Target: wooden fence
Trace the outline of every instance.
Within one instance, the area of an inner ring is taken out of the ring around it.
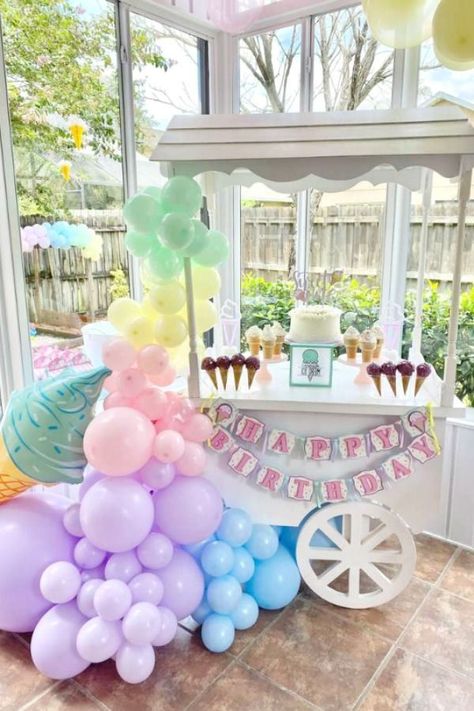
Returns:
[[[120,210],[74,211],[74,221],[84,222],[101,234],[103,241],[103,252],[97,263],[84,259],[80,250],[37,249],[24,255],[25,276],[30,317],[33,322],[76,331],[83,322],[104,315],[111,300],[112,271],[120,269],[128,276],[128,263],[124,240],[125,228]],[[316,273],[339,267],[347,274],[363,279],[380,274],[383,221],[382,205],[357,204],[322,208],[313,222],[309,254],[310,271]],[[289,266],[294,263],[295,211],[294,207],[259,207],[242,209],[242,264],[245,272],[252,272],[270,281],[287,278]],[[427,277],[448,285],[453,264],[457,217],[456,203],[438,203],[432,209],[430,218]],[[465,286],[474,281],[474,201],[468,208],[466,243],[463,271]],[[413,207],[412,212],[408,280],[411,287],[416,277],[421,221],[420,209]],[[31,218],[21,221],[23,225],[43,220]]]

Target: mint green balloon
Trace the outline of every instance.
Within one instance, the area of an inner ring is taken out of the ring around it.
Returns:
[[[159,202],[149,195],[145,194],[138,194],[128,199],[123,208],[123,213],[126,224],[131,230],[145,234],[156,233],[161,222],[164,216],[164,213]]]
[[[194,262],[202,266],[213,267],[225,261],[229,255],[229,242],[227,237],[221,232],[214,230],[209,230],[207,244],[202,251],[197,254],[193,259]]]
[[[151,275],[153,277],[160,281],[168,281],[178,276],[183,268],[183,262],[181,257],[171,250],[166,247],[162,247],[157,250],[153,250],[148,256],[145,261],[145,267]]]
[[[149,195],[155,199],[156,201],[161,202],[161,189],[155,186],[147,186],[142,192],[145,194]]]
[[[194,236],[194,229],[191,220],[183,214],[175,212],[169,212],[164,218],[160,226],[159,233],[161,241],[166,247],[175,250],[180,250],[185,248],[191,243]]]
[[[125,241],[125,245],[128,251],[135,257],[139,258],[147,256],[152,250],[155,245],[157,245],[157,239],[155,235],[145,234],[137,232],[131,231],[126,234]]]
[[[162,205],[166,212],[177,212],[192,217],[200,209],[202,202],[202,193],[199,184],[191,178],[184,176],[175,176],[169,180],[162,188],[161,195]]]
[[[184,249],[180,252],[186,257],[194,257],[201,252],[202,252],[208,243],[209,239],[208,235],[209,231],[205,224],[196,219],[192,219],[191,221],[193,228],[193,237],[191,243]]]

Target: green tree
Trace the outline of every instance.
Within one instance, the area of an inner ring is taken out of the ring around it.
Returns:
[[[64,120],[71,115],[77,115],[88,124],[88,143],[95,153],[115,158],[120,158],[119,106],[117,82],[114,18],[113,6],[105,1],[102,13],[86,15],[81,7],[75,6],[67,0],[0,0],[0,13],[2,21],[12,129],[16,156],[20,198],[28,211],[55,212],[63,205],[64,190],[58,190],[62,179],[57,177],[57,160],[72,156],[74,145]],[[167,69],[166,59],[161,55],[154,36],[139,28],[133,36],[134,61]]]

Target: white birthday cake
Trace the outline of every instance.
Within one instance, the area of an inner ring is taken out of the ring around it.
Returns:
[[[290,313],[291,320],[290,324],[289,339],[294,342],[299,343],[336,343],[341,341],[340,320],[341,311],[334,307],[326,305],[308,305],[293,309]]]

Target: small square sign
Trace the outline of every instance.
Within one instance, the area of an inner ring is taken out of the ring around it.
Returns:
[[[333,347],[325,344],[290,344],[290,386],[323,387],[331,387],[332,383],[333,361]]]

